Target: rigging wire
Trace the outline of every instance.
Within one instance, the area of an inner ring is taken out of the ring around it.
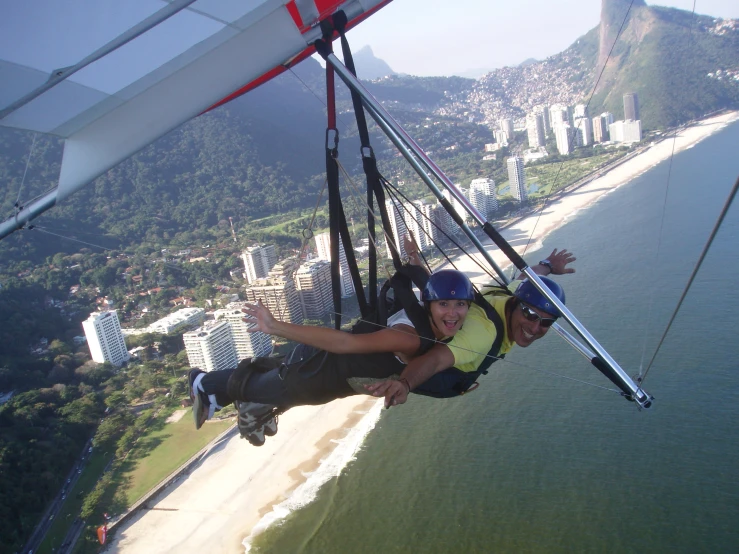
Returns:
[[[394,185],[385,180],[385,188],[388,193],[395,201],[399,205],[419,224],[419,228],[423,231],[425,236],[432,242],[437,249],[451,265],[455,267],[454,263],[438,244],[434,241],[430,234],[425,230],[425,226],[421,225],[419,220],[408,210],[407,206],[398,199],[398,195],[405,200],[408,205],[412,202]],[[472,253],[468,252],[448,234],[435,222],[424,213],[420,212],[421,217],[431,224],[453,244],[465,255],[473,261],[477,266],[500,286],[504,286],[493,273],[476,258]]]
[[[47,234],[86,245],[101,249],[102,250],[110,252],[115,252],[118,250],[84,241],[68,236],[56,233],[50,231],[48,227],[42,227],[38,225],[31,225],[25,230],[37,230]],[[186,271],[176,263],[165,261],[160,262],[166,267],[184,272]],[[105,235],[97,235],[101,237]],[[157,261],[153,264],[156,265]]]
[[[657,240],[654,266],[658,266],[659,256],[661,248],[664,231],[664,226],[674,158],[678,131],[683,127],[679,127],[674,130],[671,151],[668,164],[668,169],[663,202],[659,231],[657,235]],[[646,370],[642,371],[644,367],[644,362],[646,355],[648,330],[651,327],[655,295],[649,295],[649,299],[646,316],[644,320],[643,342],[640,366],[639,380],[642,384],[646,374]],[[695,41],[694,29],[697,18],[696,13],[696,0],[693,3],[691,25],[689,31],[689,44],[688,49],[691,49]],[[687,64],[683,65],[684,71],[684,77],[687,73]],[[654,356],[649,364],[650,367],[654,360]],[[659,350],[662,340],[656,349]]]
[[[107,251],[115,251],[113,249],[92,243],[84,241],[67,236],[52,232],[38,225],[32,225],[27,228],[27,230],[37,230],[50,235],[76,242],[89,246],[101,249]]]
[[[303,232],[303,241],[298,257],[298,262],[302,259],[309,240],[313,237],[313,226],[317,213],[318,208],[324,192],[326,190],[328,182],[328,176],[324,181],[324,182],[316,202],[312,216],[308,226]]]
[[[631,1],[606,59],[596,81],[586,104],[586,113],[607,66],[619,37],[620,37],[634,2],[634,0]],[[557,183],[564,164],[564,159],[560,163],[554,178],[554,182],[540,210],[528,240],[523,250],[522,256],[526,253],[542,215],[553,193],[554,188]],[[567,140],[573,139],[577,130],[573,128],[573,133]]]
[[[20,200],[21,194],[29,167],[31,158],[33,153],[38,133],[34,133],[31,146],[29,152],[26,162],[25,168],[20,186],[19,187],[18,193],[16,201],[14,205],[16,209],[20,209]]]
[[[327,108],[326,102],[299,76],[295,72],[292,67],[288,67],[289,72],[294,75],[300,82],[318,101],[324,108]],[[347,122],[343,120],[339,114],[337,114],[336,119],[341,122],[344,128],[344,131],[346,131],[351,127]]]
[[[380,227],[387,243],[400,257],[400,253],[392,240],[390,240],[389,234],[382,224],[382,219],[367,203],[366,199],[359,191],[358,187],[341,162],[335,158],[334,160],[352,189],[352,198],[356,203],[361,204],[362,208],[371,212],[376,222],[380,222]],[[375,250],[379,251],[378,245],[370,236],[368,224],[364,224],[368,232],[368,239],[372,241]],[[392,273],[388,269],[386,261],[382,260],[382,264],[388,279],[390,278]]]
[[[642,376],[642,381],[651,367],[688,293],[698,272],[727,213],[739,188],[739,177],[735,183],[712,231],[705,246],[704,247],[686,285],[675,309],[669,321],[653,355],[649,363]]]

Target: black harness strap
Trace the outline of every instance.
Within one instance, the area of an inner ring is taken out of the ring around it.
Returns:
[[[375,244],[375,218],[373,212],[374,199],[377,199],[377,206],[380,212],[382,223],[389,240],[395,241],[391,231],[392,227],[388,218],[385,205],[385,193],[381,182],[382,176],[377,168],[376,159],[371,146],[365,113],[361,98],[354,90],[350,90],[361,146],[362,161],[367,183],[368,227],[370,231],[369,284],[368,288],[369,302],[372,303],[377,296],[377,254]],[[356,77],[356,72],[352,53],[345,35],[345,27],[347,23],[347,16],[342,10],[333,15],[333,23],[340,36],[344,61],[348,70]],[[391,248],[391,254],[396,271],[400,270],[401,264],[399,256],[395,250]]]

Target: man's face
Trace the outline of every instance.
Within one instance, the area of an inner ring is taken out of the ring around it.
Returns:
[[[555,317],[551,314],[522,302],[518,302],[516,306],[512,311],[510,315],[509,326],[509,338],[519,346],[526,347],[546,334]]]

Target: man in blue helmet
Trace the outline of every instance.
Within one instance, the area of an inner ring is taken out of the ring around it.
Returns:
[[[469,279],[458,270],[441,270],[428,277],[423,290],[423,305],[420,305],[408,286],[406,291],[395,288],[396,294],[410,292],[410,298],[403,308],[387,318],[386,328],[372,327],[372,332],[348,332],[308,325],[297,325],[275,319],[267,308],[260,303],[242,308],[253,325],[249,330],[276,335],[302,344],[287,358],[258,358],[242,361],[237,368],[206,373],[198,369],[191,370],[189,378],[196,427],[200,427],[218,408],[237,401],[239,409],[239,427],[243,437],[258,446],[277,431],[276,413],[297,405],[316,405],[355,394],[366,393],[362,384],[392,377],[397,378],[409,361],[432,347],[435,342],[450,339],[461,329],[476,293]]]
[[[399,380],[389,380],[366,386],[367,390],[376,396],[384,396],[386,407],[405,403],[409,392],[437,397],[447,397],[461,395],[473,388],[479,376],[487,372],[487,368],[511,350],[514,344],[525,348],[544,336],[560,315],[558,311],[528,280],[512,282],[507,290],[499,287],[486,287],[481,290],[482,298],[471,306],[464,326],[448,343],[435,345],[430,351],[414,359],[404,368]],[[576,259],[569,251],[555,249],[550,256],[532,268],[557,298],[564,303],[565,295],[562,287],[545,276],[574,273],[575,269],[567,266]]]

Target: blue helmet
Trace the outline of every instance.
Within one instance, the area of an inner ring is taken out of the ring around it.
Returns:
[[[515,297],[529,305],[556,316],[562,316],[559,311],[545,296],[544,297],[528,279],[525,279],[517,288],[514,294]],[[546,277],[539,277],[553,294],[563,303],[565,303],[565,293],[561,286],[554,281]]]
[[[458,299],[471,301],[474,299],[475,291],[471,282],[462,272],[451,269],[447,269],[437,271],[430,275],[422,294],[422,301],[427,302],[438,300],[454,300]]]

